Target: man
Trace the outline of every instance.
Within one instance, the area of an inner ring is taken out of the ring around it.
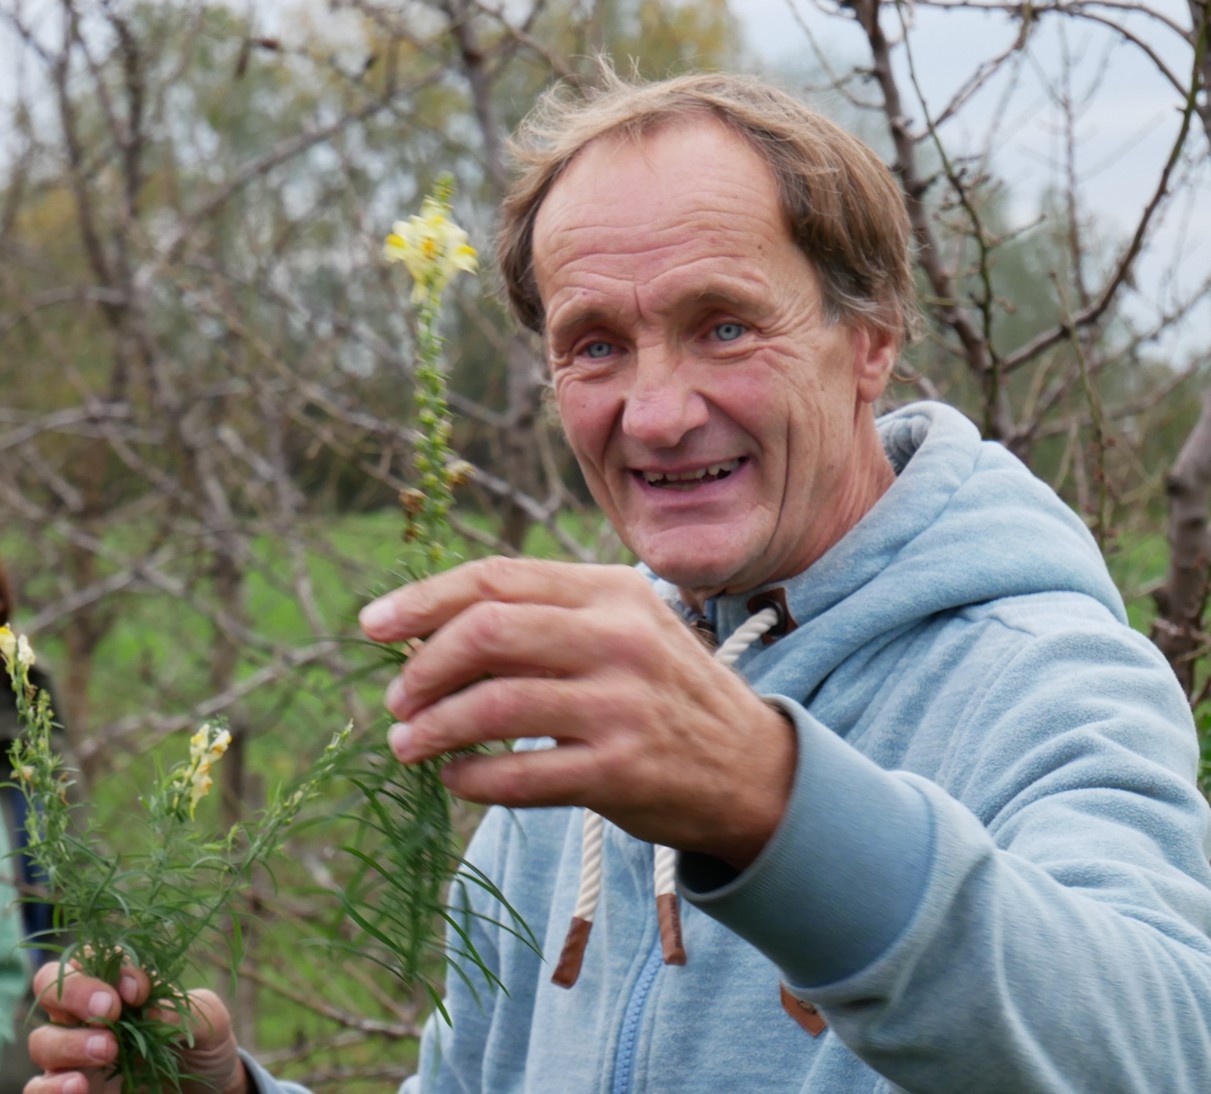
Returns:
[[[645,566],[643,571],[507,560],[478,562],[388,595],[363,611],[363,629],[380,642],[430,636],[387,691],[393,751],[406,763],[483,741],[523,738],[513,752],[465,755],[446,766],[446,784],[462,797],[527,809],[490,811],[469,853],[539,936],[541,959],[506,929],[499,906],[469,885],[467,930],[509,992],[449,977],[450,1026],[430,1023],[412,1091],[1196,1091],[1211,1081],[1211,878],[1206,859],[1207,809],[1193,782],[1198,750],[1184,698],[1157,652],[1126,627],[1121,602],[1083,525],[1039,481],[952,410],[927,403],[877,421],[873,413],[912,321],[908,223],[894,182],[868,149],[785,96],[750,80],[703,75],[635,88],[615,82],[585,106],[550,98],[520,135],[523,174],[504,210],[501,262],[518,317],[544,335],[561,422],[596,499]],[[236,1065],[222,1008],[209,999],[221,1035],[202,1037],[224,1090],[284,1090],[250,1061]],[[684,917],[660,938],[656,844],[674,849]],[[53,1030],[38,1048],[44,1066],[79,1068],[84,1030]],[[116,1014],[118,995],[79,977],[56,1007],[79,1019],[87,993]],[[68,1071],[32,1082],[28,1092],[71,1091]],[[698,635],[705,629],[735,658],[735,670],[722,666]]]

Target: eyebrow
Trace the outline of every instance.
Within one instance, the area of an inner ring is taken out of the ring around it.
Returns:
[[[765,297],[762,287],[734,276],[727,279],[731,284],[725,287],[716,280],[674,299],[669,309],[673,312],[710,307],[733,308],[750,313],[761,312]],[[558,343],[575,336],[580,330],[600,324],[609,327],[618,322],[618,309],[607,307],[595,301],[588,301],[583,303],[571,303],[560,308],[558,322],[553,324],[548,315],[544,324],[548,340]]]
[[[597,325],[609,326],[618,320],[616,310],[607,309],[597,304],[576,305],[572,304],[560,309],[558,323],[552,323],[550,315],[544,316],[544,326],[546,341],[558,344],[576,337],[583,329]]]
[[[694,296],[695,303],[702,305],[730,306],[748,309],[759,307],[763,298],[762,293],[755,289],[746,288],[739,292],[728,289],[708,287]]]

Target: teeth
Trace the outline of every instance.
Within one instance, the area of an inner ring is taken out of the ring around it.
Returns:
[[[727,461],[711,465],[696,470],[677,473],[673,472],[665,473],[653,471],[646,471],[642,473],[645,480],[649,485],[656,485],[662,483],[676,483],[700,481],[707,477],[716,478],[723,474],[732,472],[740,466],[741,460],[737,458]]]

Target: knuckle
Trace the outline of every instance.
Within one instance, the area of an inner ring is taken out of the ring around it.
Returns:
[[[660,602],[647,578],[637,570],[630,566],[619,564],[612,564],[604,568],[610,583],[615,584],[631,596],[639,597],[645,600]]]
[[[41,999],[48,988],[54,984],[58,976],[58,963],[46,963],[41,966],[34,975],[33,984],[33,989],[36,995]]]
[[[533,781],[518,764],[504,762],[494,766],[491,798],[504,806],[521,807],[532,803],[534,791]]]
[[[500,725],[510,725],[517,706],[510,695],[511,689],[506,681],[501,679],[487,679],[473,684],[462,691],[457,700],[456,718],[465,735],[467,727],[475,727],[469,737],[485,740],[490,739]],[[460,743],[470,743],[469,739],[464,742],[460,737]]]
[[[62,969],[58,962],[48,962],[39,969],[34,977],[33,986],[35,994],[41,1003],[54,1005],[60,1003],[66,995],[72,978],[80,975],[72,968]]]
[[[493,556],[474,561],[470,566],[473,586],[479,598],[490,600],[499,599],[510,585],[516,566],[515,561],[501,556]]]
[[[472,715],[477,725],[505,726],[521,729],[525,721],[532,717],[533,711],[532,704],[526,700],[525,689],[521,680],[512,678],[483,681],[472,689]]]
[[[427,755],[431,753],[435,742],[438,736],[438,728],[434,724],[437,720],[437,715],[427,711],[424,715],[412,719],[408,724],[410,735],[410,752],[416,755]]]
[[[647,590],[651,587],[647,578],[643,576],[634,567],[615,562],[607,568],[621,581],[627,583],[631,588]]]
[[[498,601],[486,601],[475,605],[465,613],[464,624],[465,632],[462,638],[469,652],[483,656],[491,656],[498,651],[501,636],[506,632],[507,607]]]
[[[459,712],[460,721],[475,728],[475,737],[484,741],[516,739],[547,734],[552,711],[559,703],[558,685],[554,681],[525,677],[502,677],[479,681],[464,693],[466,705]]]

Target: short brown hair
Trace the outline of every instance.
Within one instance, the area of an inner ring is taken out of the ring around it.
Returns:
[[[496,252],[510,305],[520,323],[537,333],[544,331],[544,313],[534,274],[532,239],[537,210],[570,162],[589,143],[606,135],[642,136],[665,124],[697,116],[717,119],[743,137],[772,169],[793,238],[818,271],[827,318],[833,322],[850,321],[886,330],[902,345],[915,334],[919,320],[912,279],[912,232],[901,191],[889,170],[868,146],[788,94],[752,77],[724,74],[694,74],[652,83],[628,82],[603,63],[598,86],[580,98],[561,84],[546,93],[515,132],[509,148],[520,173],[502,205]]]

